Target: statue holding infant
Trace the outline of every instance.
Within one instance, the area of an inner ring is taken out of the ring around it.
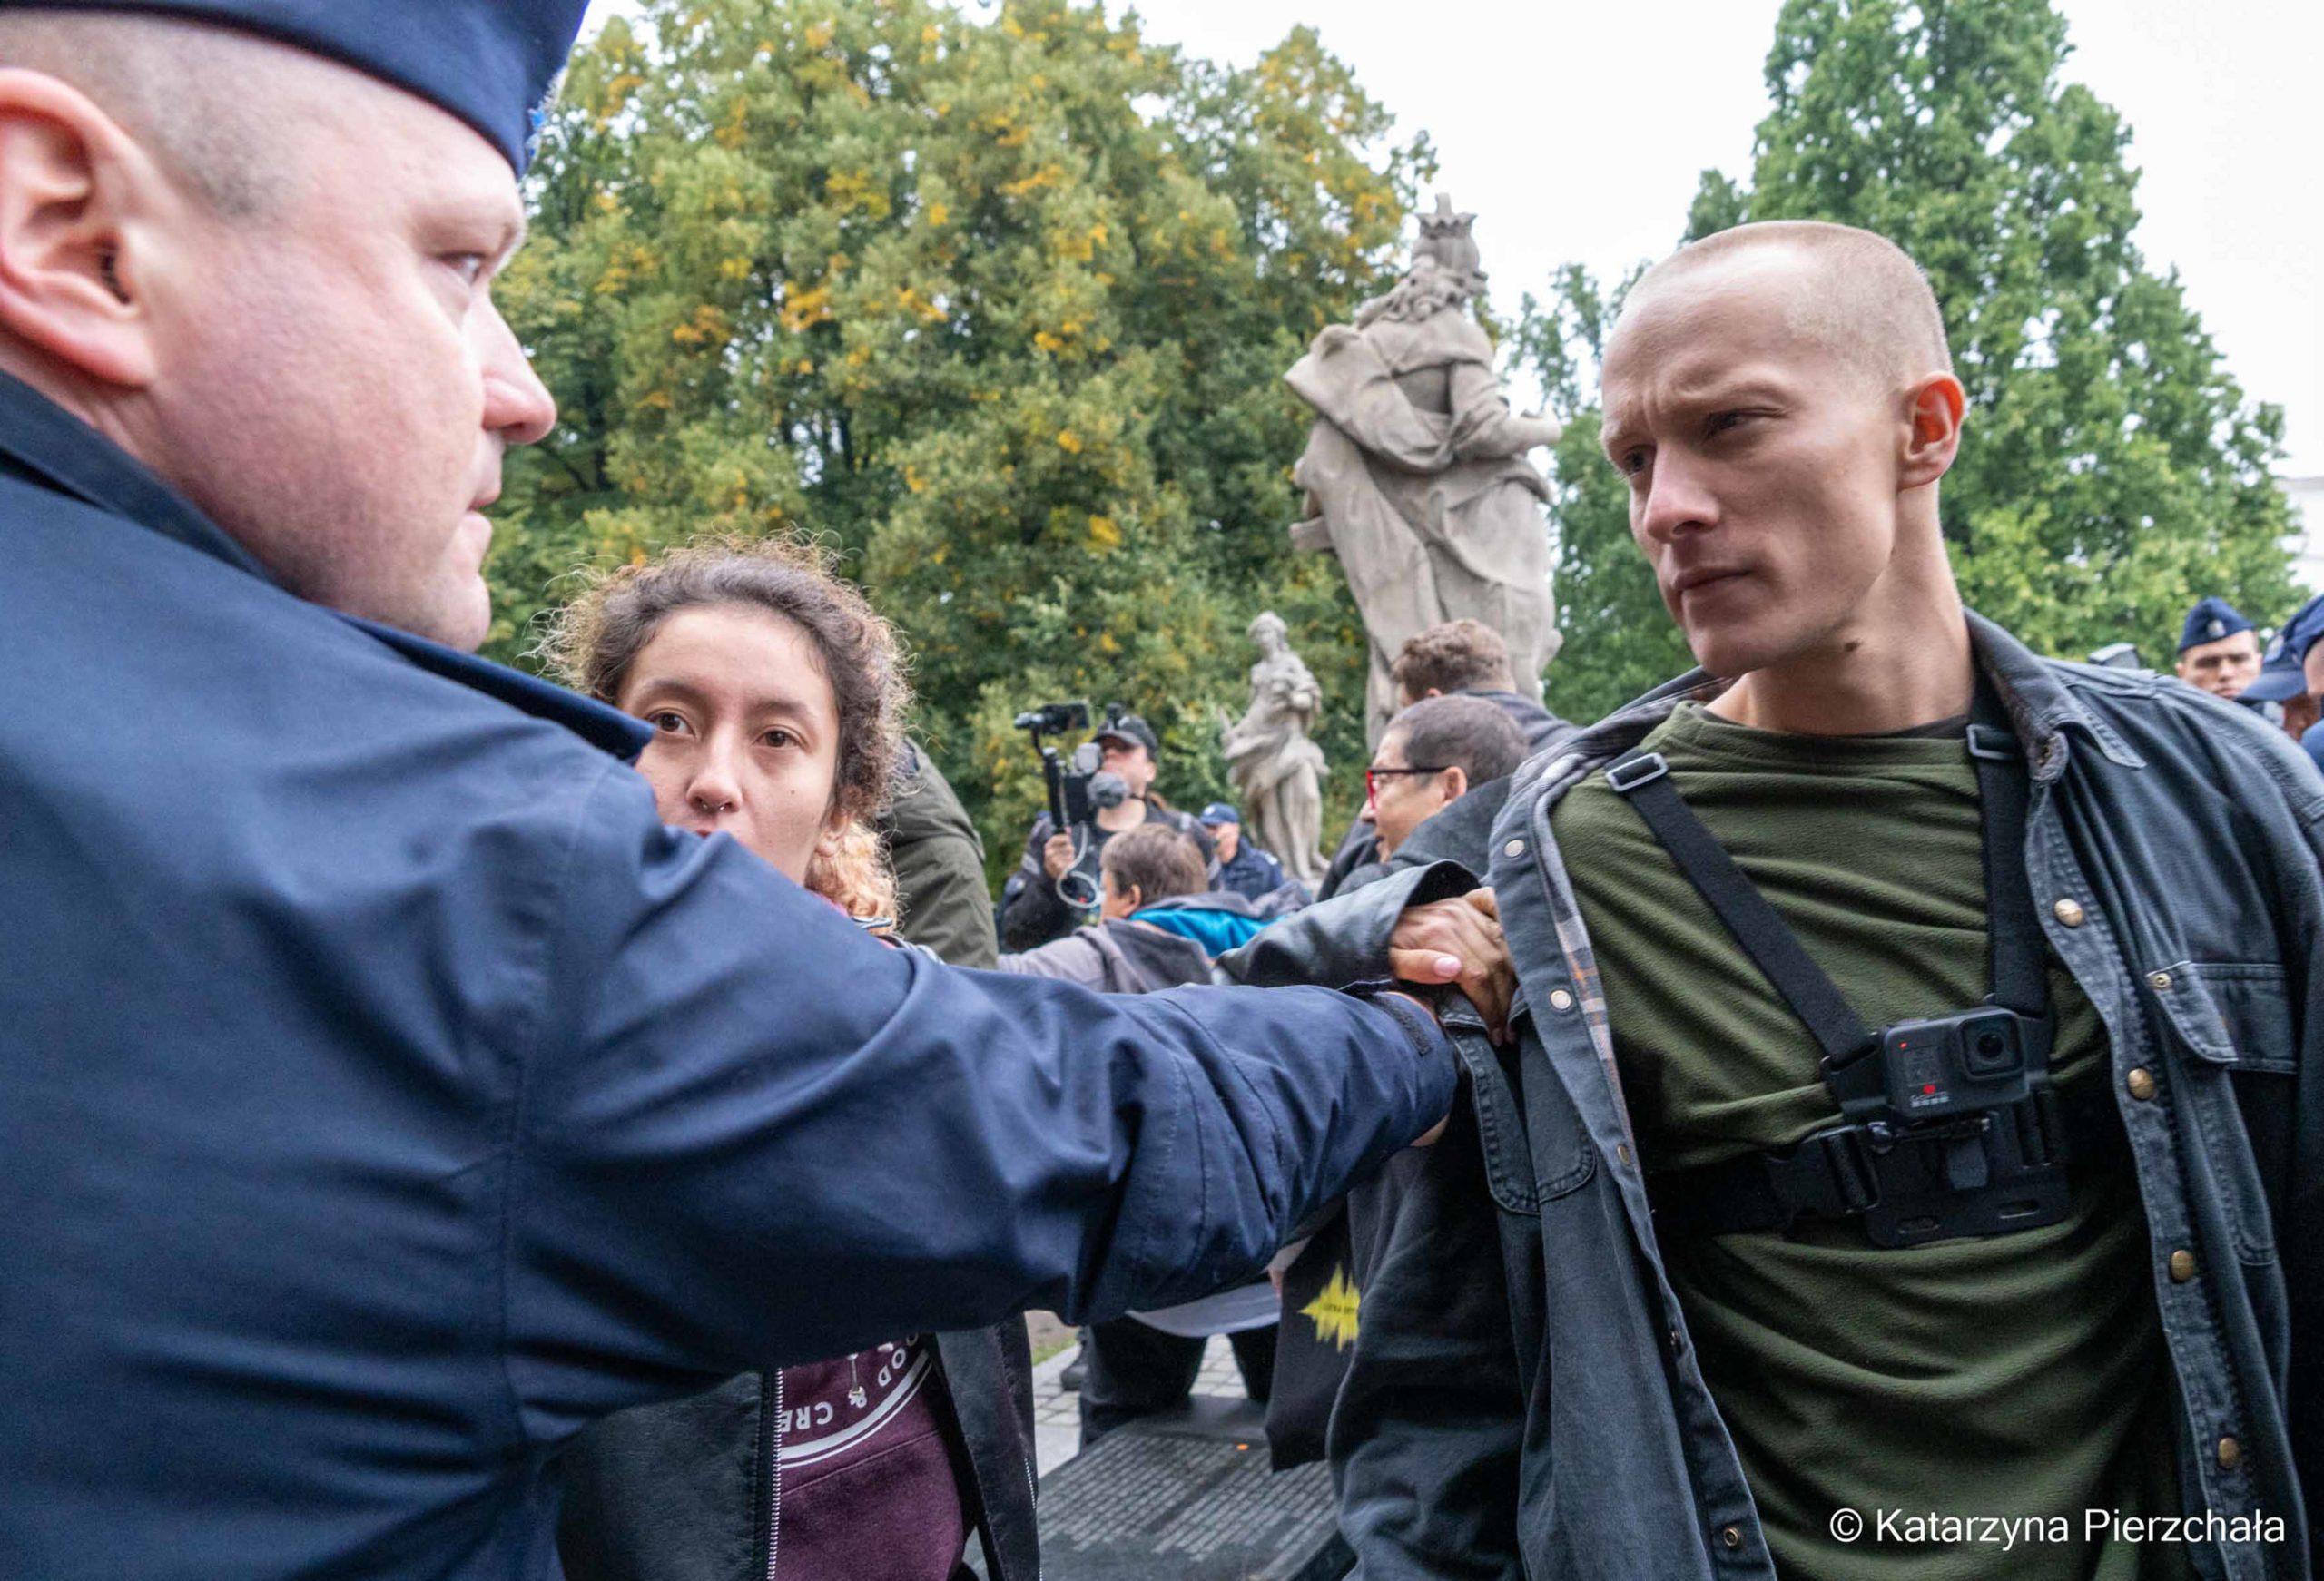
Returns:
[[[1309,738],[1321,705],[1321,690],[1309,668],[1288,645],[1286,624],[1271,610],[1255,618],[1247,632],[1262,655],[1250,671],[1250,702],[1241,721],[1229,720],[1223,712],[1221,745],[1252,836],[1281,862],[1288,874],[1312,889],[1320,879],[1325,865],[1319,850],[1322,814],[1321,778],[1327,772],[1321,749]]]

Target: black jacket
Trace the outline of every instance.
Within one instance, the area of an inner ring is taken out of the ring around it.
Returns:
[[[1324,1458],[1327,1429],[1349,1372],[1351,1334],[1329,1324],[1334,1293],[1351,1290],[1360,1301],[1360,1321],[1390,1329],[1412,1343],[1444,1344],[1446,1367],[1456,1370],[1475,1361],[1455,1349],[1491,1315],[1477,1301],[1496,1300],[1498,1287],[1465,1281],[1467,1192],[1482,1175],[1474,1112],[1465,1083],[1446,1134],[1433,1148],[1409,1151],[1304,1229],[1306,1243],[1281,1276],[1285,1321],[1279,1335],[1275,1389],[1267,1409],[1266,1428],[1273,1463],[1278,1471]],[[1482,784],[1419,826],[1392,861],[1356,868],[1343,893],[1372,888],[1390,876],[1450,860],[1469,872],[1485,871],[1492,826],[1506,802],[1512,781],[1506,778]],[[1405,1311],[1404,1298],[1415,1288],[1458,1309],[1449,1324]],[[1249,974],[1261,968],[1238,959],[1228,964],[1246,982],[1286,980]],[[1374,1278],[1392,1261],[1399,1266],[1384,1282]],[[1276,958],[1284,962],[1305,946],[1295,946]]]
[[[557,1546],[569,1581],[764,1581],[774,1520],[773,1463],[777,1448],[772,1376],[753,1372],[690,1399],[620,1413],[584,1433],[562,1457],[566,1492]],[[1024,1323],[1015,1320],[990,1329],[937,1335],[935,1350],[945,1388],[938,1392],[938,1409],[950,1412],[967,1458],[962,1483],[968,1517],[979,1534],[990,1581],[1038,1581],[1039,1570],[1034,1495],[1035,1461],[1029,1350]]]
[[[1056,829],[1046,810],[1035,818],[1019,869],[1005,883],[999,920],[1000,948],[1005,952],[1023,952],[1069,935],[1084,919],[1059,898],[1043,866],[1043,849]],[[1208,832],[1192,815],[1162,807],[1150,798],[1144,801],[1147,823],[1165,823],[1196,840],[1206,865],[1215,859],[1215,845]],[[1112,832],[1095,827],[1076,869],[1096,885],[1098,880],[1100,852]]]

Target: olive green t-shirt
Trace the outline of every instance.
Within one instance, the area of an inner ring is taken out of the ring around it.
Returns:
[[[1998,1236],[1880,1251],[1852,1223],[1817,1223],[1784,1234],[1665,1235],[1660,1246],[1712,1393],[1731,1432],[1785,1581],[1935,1581],[1939,1578],[2139,1581],[2189,1574],[2182,1547],[2084,1539],[2086,1508],[2177,1515],[2169,1370],[2148,1271],[2148,1233],[2130,1170],[2112,1164],[2076,1170],[2071,1214],[2054,1225]],[[1686,704],[1648,739],[1669,763],[1674,785],[1835,982],[1866,1026],[1972,1008],[1990,992],[1979,785],[1960,736],[1798,737],[1747,729]],[[1569,791],[1551,821],[1598,957],[1623,1088],[1648,1174],[1802,1140],[1840,1117],[1819,1077],[1815,1041],[1602,774]],[[1883,1509],[1943,1517],[2068,1517],[2071,1541],[1883,1542],[1874,1522]],[[2061,1085],[2111,1079],[2103,1025],[2071,977],[2053,960],[2049,980],[2059,1025],[2050,1068]],[[1866,1535],[1843,1545],[1830,1532],[1839,1508],[1866,1517]]]

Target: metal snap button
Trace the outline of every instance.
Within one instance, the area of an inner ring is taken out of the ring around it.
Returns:
[[[2217,1447],[2217,1462],[2222,1469],[2231,1470],[2240,1463],[2240,1449],[2238,1441],[2233,1437],[2221,1437]]]
[[[2069,928],[2079,928],[2084,922],[2086,914],[2083,907],[2072,898],[2057,899],[2053,907],[2053,914],[2060,922]]]
[[[2168,1262],[2170,1275],[2174,1282],[2183,1283],[2191,1280],[2196,1274],[2196,1261],[2190,1250],[2179,1249],[2171,1253]]]
[[[2157,971],[2151,974],[2147,979],[2152,988],[2159,992],[2165,991],[2171,987],[2173,980],[2170,973],[2166,971]]]
[[[2125,1079],[2128,1091],[2134,1099],[2144,1101],[2152,1099],[2157,1090],[2157,1085],[2152,1073],[2144,1067],[2136,1067],[2128,1072]]]
[[[1504,855],[1512,858],[1522,856],[1526,848],[1523,839],[1512,839],[1503,848]]]
[[[1549,997],[1549,1002],[1555,1010],[1563,1011],[1571,1009],[1575,1003],[1574,995],[1563,988],[1558,988],[1551,991]]]

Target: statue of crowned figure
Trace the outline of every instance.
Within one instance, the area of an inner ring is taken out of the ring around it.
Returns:
[[[1454,212],[1448,197],[1439,193],[1434,213],[1423,214],[1411,266],[1389,291],[1360,307],[1353,324],[1326,327],[1285,379],[1317,415],[1293,478],[1305,492],[1309,517],[1291,528],[1295,545],[1337,555],[1369,633],[1368,734],[1374,745],[1397,703],[1389,665],[1405,641],[1422,630],[1465,616],[1483,623],[1507,643],[1519,691],[1539,702],[1541,673],[1559,647],[1546,519],[1547,479],[1526,459],[1529,450],[1554,444],[1562,430],[1554,417],[1513,414],[1492,367],[1493,348],[1472,311],[1486,281],[1472,231],[1474,215]]]

